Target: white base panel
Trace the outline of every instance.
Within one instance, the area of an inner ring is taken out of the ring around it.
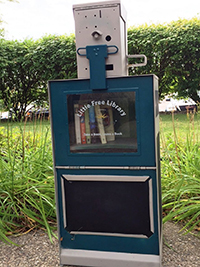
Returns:
[[[74,265],[79,266],[102,267],[161,267],[161,256],[142,254],[121,253],[111,252],[92,251],[84,250],[62,249],[61,250],[61,265]]]

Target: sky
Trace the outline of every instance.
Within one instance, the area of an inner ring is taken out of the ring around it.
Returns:
[[[39,39],[45,35],[53,34],[60,35],[66,34],[69,35],[75,32],[74,20],[73,16],[72,7],[75,4],[98,2],[94,0],[18,0],[18,2],[9,2],[4,0],[0,2],[0,12],[1,18],[4,21],[3,26],[6,30],[5,35],[5,39],[12,39],[23,40],[27,38]],[[178,20],[180,18],[190,19],[194,17],[200,17],[200,0],[164,0],[121,0],[127,12],[127,26],[137,26],[145,23],[149,24],[168,23],[174,20]]]

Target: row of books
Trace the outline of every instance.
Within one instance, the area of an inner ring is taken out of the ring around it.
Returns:
[[[100,142],[100,143],[105,144],[108,142],[116,140],[115,139],[114,127],[113,120],[113,114],[112,107],[100,105],[91,106],[89,109],[85,110],[85,112],[80,115],[78,115],[78,110],[83,106],[78,104],[74,104],[74,116],[75,126],[76,144],[92,144]]]

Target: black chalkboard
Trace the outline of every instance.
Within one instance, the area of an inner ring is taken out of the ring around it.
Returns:
[[[150,221],[149,194],[149,180],[142,182],[100,181],[69,181],[64,178],[65,205],[66,211],[65,210],[67,225],[66,230],[70,232],[87,232],[120,234],[143,235],[149,237],[152,235]]]

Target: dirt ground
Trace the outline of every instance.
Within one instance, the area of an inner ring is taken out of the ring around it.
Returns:
[[[58,240],[54,238],[53,240],[53,244],[49,241],[48,237],[44,232],[40,231],[33,231],[27,234],[17,237],[12,237],[13,241],[21,246],[18,247],[11,245],[6,245],[2,242],[0,242],[0,267],[58,267],[59,265]],[[185,235],[177,232],[180,230],[180,226],[175,224],[171,222],[167,222],[163,228],[163,267],[168,267],[166,266],[175,267],[200,267],[200,239],[197,238],[190,234]]]

